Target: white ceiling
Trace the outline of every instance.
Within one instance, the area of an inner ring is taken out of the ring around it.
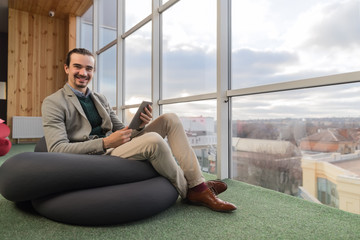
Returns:
[[[0,0],[0,32],[8,32],[8,0]]]

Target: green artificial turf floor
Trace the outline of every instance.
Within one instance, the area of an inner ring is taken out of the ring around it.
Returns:
[[[29,203],[16,204],[7,200],[0,195],[0,240],[31,239],[44,239],[48,240],[57,239],[154,239],[192,239],[196,240],[203,239],[286,239],[360,239],[360,215],[353,214],[319,204],[313,203],[294,197],[263,188],[250,185],[230,179],[225,180],[229,187],[228,191],[220,195],[222,199],[232,202],[238,206],[238,210],[232,213],[222,213],[214,212],[204,207],[187,205],[178,200],[174,206],[150,218],[135,222],[120,225],[100,227],[89,227],[69,225],[52,221],[39,215],[34,211]],[[20,144],[13,146],[8,155],[0,158],[0,164],[10,157],[20,152],[33,151],[34,145],[30,144]],[[207,179],[215,179],[214,175],[204,174]]]

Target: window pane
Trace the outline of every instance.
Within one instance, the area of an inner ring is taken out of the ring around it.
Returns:
[[[138,109],[139,108],[131,108],[129,109],[125,109],[125,119],[124,123],[127,127],[129,125],[135,114]]]
[[[98,85],[98,91],[106,96],[107,99],[111,107],[116,106],[116,68],[117,64],[116,55],[116,45],[114,45],[114,46],[99,55],[98,62],[99,69],[98,70],[98,78],[99,76]]]
[[[93,52],[93,6],[91,6],[85,13],[81,18],[81,33],[80,40],[81,38],[81,43],[80,43],[82,48],[85,48],[92,52]]]
[[[163,66],[162,70],[163,82],[163,99],[169,98],[181,97],[212,92],[216,92],[216,0],[199,0],[195,1],[189,0],[181,0],[163,13],[163,58],[162,62]],[[201,17],[198,16],[201,12]]]
[[[335,184],[328,180],[323,178],[317,178],[318,190],[318,198],[321,203],[334,207],[339,208],[339,198],[336,184]]]
[[[146,0],[126,0],[125,5],[125,31],[129,30],[132,27],[151,14],[152,10],[152,1]]]
[[[317,191],[332,195],[331,206],[340,206],[336,189],[353,188],[356,196],[355,187],[347,184],[345,180],[340,181],[339,176],[344,179],[352,179],[360,183],[360,172],[357,167],[360,163],[358,152],[360,148],[360,114],[358,110],[360,91],[360,83],[290,91],[246,96],[233,98],[232,111],[232,168],[233,178],[241,181],[297,196],[301,186],[314,197],[319,197]],[[314,189],[314,186],[322,187],[316,183],[318,175],[336,184],[329,189]]]
[[[151,101],[151,32],[151,23],[148,23],[140,29],[125,39],[125,104],[135,104],[140,103],[144,100]]]
[[[360,19],[358,11],[360,6],[358,0],[338,1],[319,0],[311,1],[285,1],[281,0],[265,1],[257,1],[246,0],[242,1],[232,1],[232,88],[234,89],[308,78],[348,72],[358,71],[358,56],[360,52],[359,44],[360,34]]]
[[[189,141],[195,152],[199,161],[202,171],[212,173],[216,173],[216,146],[217,142],[216,129],[216,100],[208,100],[206,101],[202,101],[190,103],[183,103],[167,105],[163,106],[163,113],[176,113],[181,119]]]
[[[105,1],[99,1],[99,49],[100,49],[112,41],[116,39],[117,33],[117,1],[115,0],[107,0]]]

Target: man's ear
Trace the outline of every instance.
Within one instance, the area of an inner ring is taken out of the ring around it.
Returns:
[[[69,69],[67,65],[65,63],[64,65],[64,69],[67,75],[69,73]]]

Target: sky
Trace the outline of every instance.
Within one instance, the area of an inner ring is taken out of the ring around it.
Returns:
[[[360,37],[359,0],[307,0],[297,1],[275,0],[232,0],[232,84],[233,89],[241,88],[355,71],[359,70]],[[216,92],[216,0],[182,0],[163,13],[163,99]],[[257,95],[246,97],[235,97],[233,103],[233,119],[327,116],[358,116],[359,84],[350,84],[319,88]],[[125,76],[132,76],[126,84],[127,104],[131,104],[150,97],[149,87],[151,76],[151,28],[149,23],[144,29],[136,32],[126,43],[125,55],[128,63],[125,70]],[[164,107],[164,111],[174,111],[189,115],[202,115],[216,118],[216,101],[201,101],[187,104],[176,104]],[[127,17],[127,30],[135,22],[150,14],[149,0],[126,1],[126,10],[130,13]],[[104,93],[113,91],[114,86],[104,84]],[[107,68],[106,72],[112,75],[111,70]]]

